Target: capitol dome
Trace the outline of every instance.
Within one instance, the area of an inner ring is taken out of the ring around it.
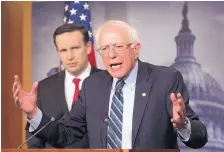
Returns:
[[[203,100],[215,102],[220,104],[224,105],[224,93],[222,89],[218,83],[211,75],[207,73],[202,71],[200,64],[195,61],[195,62],[188,61],[190,62],[186,63],[188,62],[183,62],[179,61],[181,62],[175,62],[171,67],[176,69],[181,72],[182,75],[189,93],[189,95],[191,100]]]
[[[206,126],[208,134],[208,143],[201,149],[197,149],[197,152],[224,152],[224,92],[217,81],[208,73],[204,72],[201,68],[201,66],[196,60],[194,56],[194,49],[193,45],[196,38],[192,33],[189,27],[189,22],[187,18],[188,7],[187,6],[187,2],[185,2],[182,13],[183,16],[182,27],[178,34],[175,38],[177,49],[177,57],[175,58],[175,62],[170,66],[179,71],[182,75],[189,94],[189,100],[190,98],[189,104],[199,117],[202,122]],[[182,152],[192,152],[195,150],[187,148],[179,139],[178,143],[180,148]]]

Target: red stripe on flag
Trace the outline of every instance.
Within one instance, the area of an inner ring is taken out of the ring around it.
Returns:
[[[91,51],[88,57],[88,59],[90,63],[93,67],[96,67],[96,61],[95,57],[94,48],[92,47]]]

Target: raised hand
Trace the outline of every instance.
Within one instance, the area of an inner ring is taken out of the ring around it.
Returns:
[[[172,124],[173,122],[173,127],[177,129],[178,129],[182,128],[186,121],[186,111],[184,102],[181,94],[179,93],[177,94],[177,98],[176,96],[173,92],[172,94],[171,92],[170,99],[173,105],[173,118],[171,120]]]
[[[31,119],[36,115],[37,111],[36,101],[37,93],[38,82],[36,82],[33,84],[30,92],[25,92],[20,81],[19,77],[16,75],[15,74],[14,79],[13,87],[12,89],[14,101],[17,106],[18,107],[24,112],[27,114],[30,119]]]

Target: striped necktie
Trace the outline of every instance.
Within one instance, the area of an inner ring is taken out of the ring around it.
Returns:
[[[113,95],[112,100],[111,107],[109,115],[109,124],[107,134],[107,147],[108,149],[117,148],[121,149],[122,147],[122,133],[123,115],[123,93],[122,89],[125,83],[122,78],[119,80],[118,80],[115,87],[115,91]]]

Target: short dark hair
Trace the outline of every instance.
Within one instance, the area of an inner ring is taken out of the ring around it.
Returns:
[[[54,32],[53,37],[55,46],[57,47],[56,42],[56,36],[67,32],[80,31],[82,33],[84,38],[84,42],[85,44],[89,42],[89,36],[88,32],[83,25],[74,23],[70,24],[66,23],[62,25],[57,28]]]

